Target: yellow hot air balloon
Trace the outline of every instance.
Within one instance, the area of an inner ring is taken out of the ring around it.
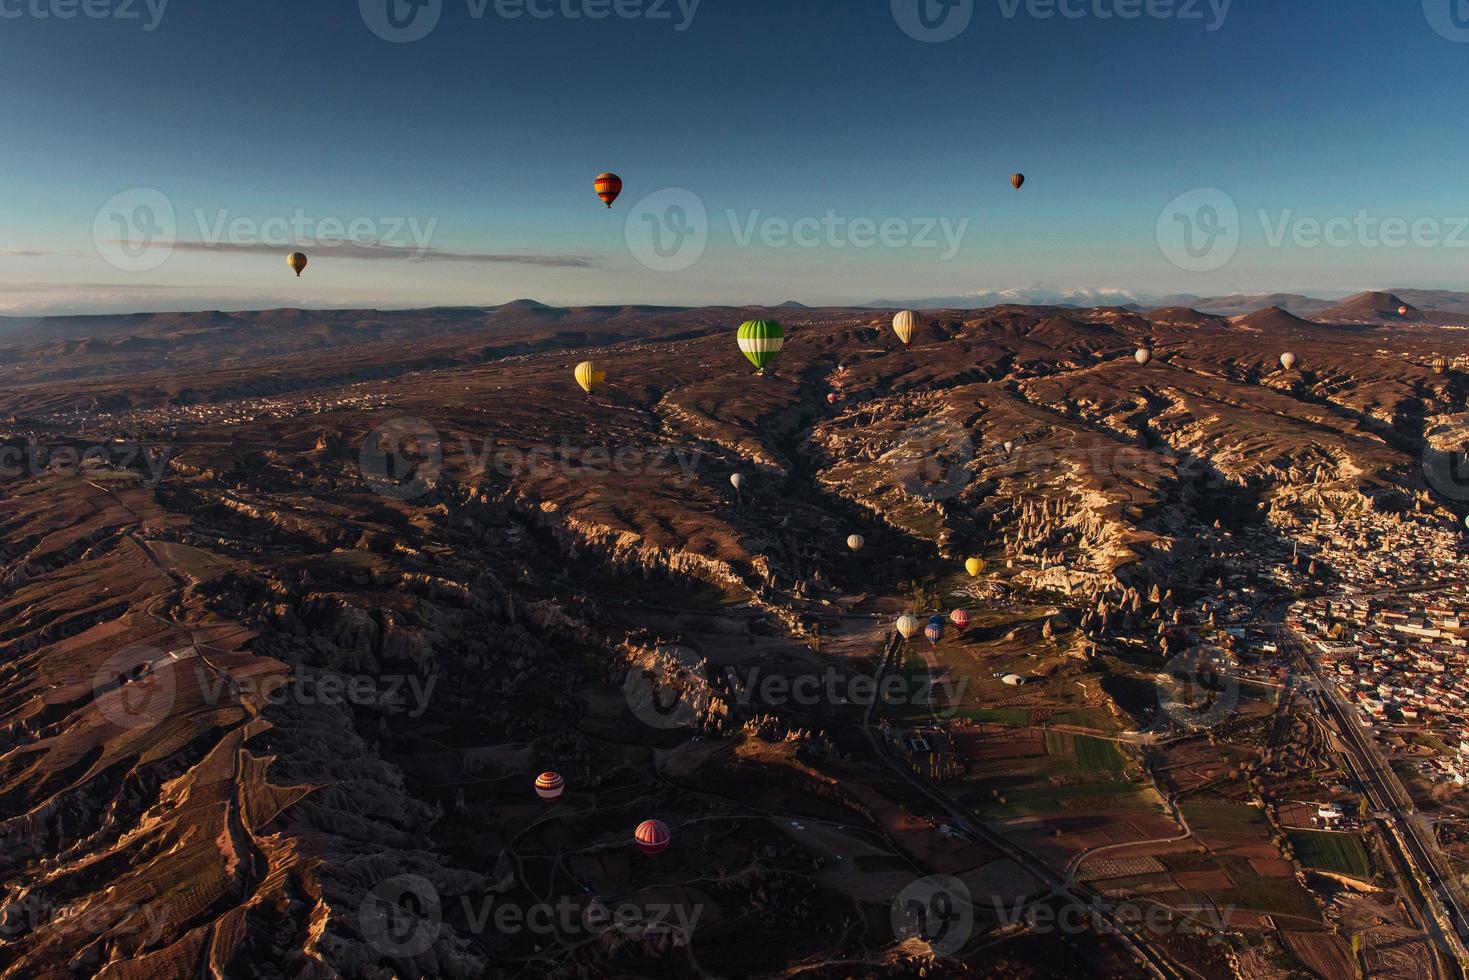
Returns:
[[[971,577],[977,577],[983,573],[986,567],[986,563],[981,558],[971,558],[966,561],[965,566],[966,570]]]
[[[594,361],[586,361],[578,365],[575,369],[575,378],[577,382],[588,394],[592,394],[606,382],[606,374]]]
[[[290,254],[287,259],[288,266],[300,277],[308,263],[308,257],[303,253],[298,251]]]
[[[896,315],[893,326],[896,333],[906,348],[910,346],[917,332],[921,327],[921,322],[918,314],[910,310],[905,310]]]

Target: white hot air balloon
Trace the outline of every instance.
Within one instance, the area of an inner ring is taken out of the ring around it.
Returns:
[[[899,633],[906,639],[910,639],[920,631],[921,625],[918,619],[910,613],[901,617],[897,620],[896,627]]]
[[[860,551],[865,545],[865,540],[861,535],[853,534],[848,537],[847,542],[848,547],[853,551]]]
[[[743,490],[745,483],[745,478],[743,474],[739,473],[735,473],[730,478],[730,482],[734,489],[738,492]]]
[[[914,337],[921,327],[921,322],[917,313],[910,310],[905,310],[896,315],[893,326],[894,330],[905,347],[911,346]]]
[[[1294,370],[1298,363],[1297,355],[1291,352],[1287,352],[1281,355],[1280,362],[1283,368],[1288,371]]]
[[[1143,346],[1136,351],[1135,358],[1137,362],[1140,366],[1148,366],[1151,362],[1153,358],[1153,352],[1149,347]]]
[[[1015,448],[1015,442],[1007,440],[1003,445],[1003,449],[1008,456],[1013,453]]]

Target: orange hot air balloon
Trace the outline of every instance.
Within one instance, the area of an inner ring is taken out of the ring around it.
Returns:
[[[1024,174],[1019,173],[1015,173],[1011,179],[1012,186],[1018,191],[1021,189],[1026,181]]]
[[[290,254],[287,259],[288,266],[300,277],[308,264],[308,257],[303,253],[298,251]]]
[[[950,616],[951,620],[961,633],[967,628],[971,620],[970,616],[967,610],[961,608],[953,610]]]
[[[599,197],[606,205],[610,209],[623,190],[623,182],[620,177],[615,174],[609,172],[600,174],[596,179],[594,186]]]
[[[651,856],[659,854],[668,848],[671,841],[671,833],[667,825],[661,821],[656,819],[645,821],[636,828],[634,836],[636,844],[643,853]]]
[[[535,782],[535,789],[538,796],[546,802],[554,802],[563,794],[565,786],[564,779],[556,772],[545,772],[538,777]]]
[[[1410,311],[1409,307],[1405,305],[1399,307],[1398,312],[1400,316],[1405,318],[1409,315]]]

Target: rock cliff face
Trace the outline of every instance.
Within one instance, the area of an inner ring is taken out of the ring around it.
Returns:
[[[173,461],[156,480],[140,461],[76,473],[36,470],[0,485],[0,976],[302,977],[683,975],[691,933],[649,931],[646,890],[706,917],[698,957],[766,971],[816,956],[880,907],[788,828],[807,813],[881,843],[897,805],[858,783],[873,772],[862,712],[844,699],[795,709],[730,678],[751,664],[783,677],[835,662],[870,664],[883,624],[843,611],[893,599],[939,565],[982,554],[993,568],[975,595],[1028,594],[1044,613],[996,638],[1089,659],[1088,638],[1130,630],[1165,639],[1178,622],[1172,595],[1219,575],[1214,557],[1229,532],[1285,535],[1325,509],[1455,520],[1443,488],[1425,481],[1425,453],[1461,450],[1467,388],[1458,374],[1434,375],[1433,356],[1469,357],[1469,343],[1430,333],[1352,334],[1273,314],[1236,323],[1188,312],[1010,310],[954,313],[905,352],[864,313],[800,311],[784,356],[767,378],[751,379],[729,337],[728,311],[663,313],[617,342],[632,313],[555,311],[520,310],[511,322],[441,316],[377,328],[335,366],[267,358],[252,376],[188,355],[198,373],[165,389],[149,365],[109,351],[108,410],[80,420],[59,409],[97,351],[79,346],[40,383],[0,394],[0,415],[26,415],[38,433],[169,439]],[[594,337],[617,368],[595,399],[570,391],[569,369],[582,353],[550,344],[552,335]],[[567,900],[574,922],[546,933],[485,927],[487,907],[536,908]],[[643,901],[639,927],[587,935],[580,924],[594,901]],[[675,846],[656,863],[630,846],[632,827],[653,816],[675,827]],[[416,433],[369,474],[364,460],[397,425]],[[566,777],[567,799],[547,808],[532,785],[545,769]],[[1157,356],[1144,370],[1131,353],[1147,339]],[[1296,373],[1277,366],[1287,346],[1301,357]],[[894,846],[871,863],[912,864]]]

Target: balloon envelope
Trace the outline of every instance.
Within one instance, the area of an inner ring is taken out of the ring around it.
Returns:
[[[737,473],[730,476],[730,481],[732,485],[737,491],[742,490],[745,484],[745,478],[743,474]]]
[[[1153,358],[1153,354],[1152,350],[1146,347],[1141,347],[1136,352],[1135,357],[1138,364],[1142,366],[1147,366]]]
[[[968,573],[971,577],[978,577],[985,569],[985,563],[982,559],[976,558],[971,558],[966,561],[965,566]]]
[[[642,823],[636,828],[634,837],[638,846],[645,854],[656,855],[666,850],[671,841],[671,833],[666,824],[658,820],[649,820]]]
[[[921,326],[920,318],[916,312],[910,310],[906,310],[897,314],[894,321],[894,330],[905,347],[910,346],[914,337]]]
[[[848,537],[847,542],[848,547],[853,551],[860,551],[865,545],[865,539],[860,535],[854,534]]]
[[[941,622],[934,624],[930,624],[925,630],[925,636],[932,646],[937,646],[944,636],[944,627]]]
[[[780,324],[772,320],[750,320],[741,325],[738,332],[739,347],[749,361],[762,371],[779,356],[784,344],[784,332]]]
[[[594,361],[586,361],[577,366],[574,373],[577,383],[589,394],[593,393],[605,383],[606,375]]]
[[[1287,370],[1292,370],[1298,365],[1298,357],[1293,353],[1288,352],[1281,355],[1280,362],[1282,366]]]
[[[1013,187],[1018,191],[1024,184],[1026,180],[1025,176],[1019,172],[1012,175],[1011,182]]]
[[[834,405],[840,400],[836,394],[832,393],[833,394],[828,394],[827,399],[829,405]]]
[[[554,772],[545,772],[539,776],[535,782],[536,793],[543,800],[550,802],[556,800],[563,794],[565,785],[562,777]]]
[[[615,174],[608,172],[598,175],[594,184],[598,196],[606,205],[610,209],[623,190],[623,181]]]
[[[309,260],[305,254],[301,252],[293,252],[287,258],[287,264],[299,278],[307,265]]]
[[[917,618],[909,614],[901,617],[897,620],[896,627],[899,633],[906,639],[910,639],[917,634],[920,628],[920,624]]]
[[[970,616],[966,609],[954,609],[950,617],[955,626],[961,630],[966,629],[970,622]]]

